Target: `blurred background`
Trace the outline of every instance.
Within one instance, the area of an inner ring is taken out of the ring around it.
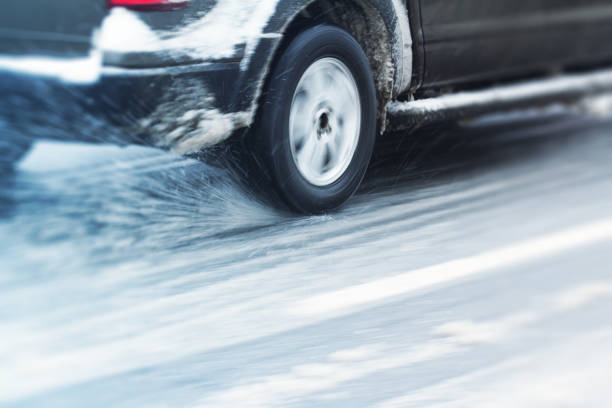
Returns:
[[[0,260],[0,407],[468,407],[611,407],[612,320],[612,95],[593,95],[567,102],[517,109],[385,135],[378,140],[368,174],[358,193],[340,210],[321,216],[298,216],[275,209],[245,188],[240,168],[225,165],[225,146],[204,150],[196,160],[150,146],[130,144],[138,140],[99,113],[101,94],[83,92],[52,66],[55,57],[41,57],[27,40],[22,45],[32,56],[1,56],[0,61]],[[77,68],[81,80],[96,83],[95,65],[83,64]]]

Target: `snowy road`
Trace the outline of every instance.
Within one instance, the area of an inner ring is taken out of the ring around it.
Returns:
[[[5,407],[398,407],[602,407],[612,405],[612,271],[612,119],[598,119],[559,109],[497,116],[457,126],[427,129],[414,135],[394,135],[378,144],[375,161],[360,193],[339,213],[321,217],[293,218],[277,213],[251,199],[237,187],[228,171],[151,149],[40,143],[21,163],[14,182],[4,187],[5,205],[0,232],[0,406]]]

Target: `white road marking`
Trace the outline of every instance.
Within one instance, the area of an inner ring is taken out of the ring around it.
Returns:
[[[603,219],[598,221],[503,247],[476,255],[447,262],[415,270],[398,275],[377,280],[314,296],[296,303],[294,307],[289,309],[289,314],[300,315],[308,315],[327,314],[360,307],[372,303],[450,282],[482,274],[555,255],[569,250],[612,239],[612,219]]]

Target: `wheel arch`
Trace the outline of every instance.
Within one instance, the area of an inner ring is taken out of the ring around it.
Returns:
[[[286,45],[302,30],[316,24],[325,23],[339,26],[353,35],[362,46],[370,61],[377,90],[379,129],[384,132],[386,121],[386,104],[411,89],[413,68],[412,38],[408,13],[402,0],[279,0],[274,13],[268,21],[261,39],[255,48],[241,79],[241,91],[237,98],[236,105],[251,112],[251,124],[255,118],[259,102],[271,69]],[[250,106],[243,105],[250,100]]]

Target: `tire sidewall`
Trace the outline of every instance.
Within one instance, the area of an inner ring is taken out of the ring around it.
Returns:
[[[349,198],[361,183],[372,153],[376,132],[376,97],[372,74],[365,54],[355,39],[346,32],[338,28],[330,26],[317,26],[306,31],[296,37],[283,54],[272,73],[262,111],[262,124],[261,133],[265,139],[264,145],[268,152],[269,171],[279,187],[279,191],[290,205],[300,211],[308,213],[316,213],[337,207]],[[358,88],[361,105],[361,126],[358,144],[350,164],[342,176],[332,184],[325,186],[316,186],[308,182],[298,169],[292,154],[289,133],[289,119],[294,93],[305,71],[316,61],[327,57],[336,58],[346,65],[352,74]]]

